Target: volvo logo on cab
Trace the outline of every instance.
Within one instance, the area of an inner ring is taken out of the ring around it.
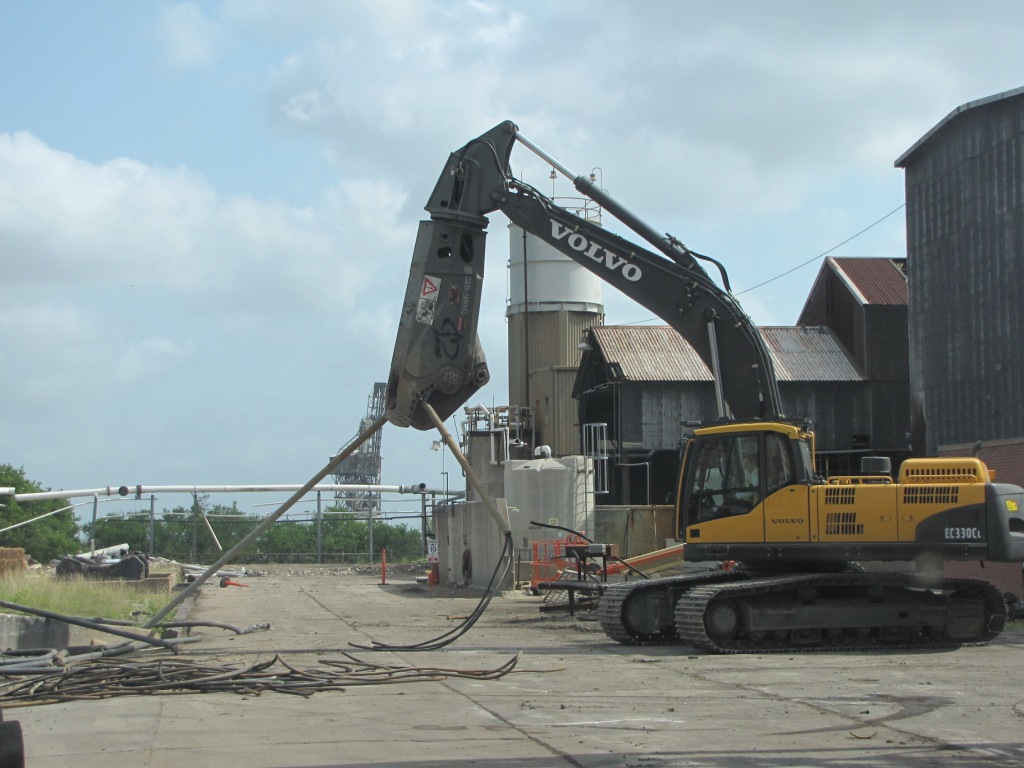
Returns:
[[[591,243],[585,236],[562,225],[554,219],[550,219],[552,227],[552,237],[557,241],[565,240],[569,247],[595,261],[602,264],[611,271],[619,270],[624,278],[632,282],[640,281],[643,272],[638,265],[634,264],[604,248],[597,242]]]

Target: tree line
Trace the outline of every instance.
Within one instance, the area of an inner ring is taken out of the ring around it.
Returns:
[[[0,547],[21,547],[37,561],[46,562],[93,547],[97,549],[125,544],[131,549],[182,562],[213,562],[238,543],[260,523],[261,517],[242,513],[235,505],[210,504],[207,496],[194,493],[192,504],[155,513],[151,522],[149,512],[104,517],[79,525],[72,508],[0,534]],[[328,507],[318,519],[277,521],[238,558],[246,562],[365,562],[371,553],[371,530],[367,520],[357,518],[344,507]],[[422,533],[375,519],[372,530],[373,560],[379,559],[381,549],[386,549],[389,562],[415,561],[424,558]],[[0,509],[0,529],[71,505],[64,499],[18,502],[7,498]],[[46,490],[26,477],[23,469],[0,463],[0,486],[15,487],[20,494]]]

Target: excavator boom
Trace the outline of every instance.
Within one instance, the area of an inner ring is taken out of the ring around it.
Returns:
[[[540,238],[663,319],[687,339],[714,374],[723,401],[720,415],[745,420],[783,418],[772,359],[760,334],[728,289],[728,275],[716,261],[725,288],[719,286],[697,261],[702,258],[668,235],[661,235],[585,177],[575,175],[519,134],[515,124],[506,121],[452,153],[425,207],[431,219],[420,224],[388,385],[387,406],[389,419],[396,424],[428,430],[433,424],[419,411],[422,402],[429,402],[443,419],[452,414],[490,379],[477,334],[488,215],[498,210],[531,235]],[[647,241],[653,250],[635,244],[569,212],[532,187],[515,179],[508,163],[517,140],[573,180],[574,187]],[[728,355],[719,355],[719,348],[730,350]]]

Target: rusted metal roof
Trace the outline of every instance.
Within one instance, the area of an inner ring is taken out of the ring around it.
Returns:
[[[623,379],[637,381],[713,381],[710,371],[692,347],[671,326],[608,326],[594,327],[592,331],[606,363],[619,365]]]
[[[710,371],[694,350],[675,330],[668,326],[601,326],[592,329],[593,336],[606,363],[621,370],[620,380],[655,382],[660,381],[712,381]],[[825,326],[807,327],[760,327],[775,364],[779,381],[861,381],[865,378],[857,369],[831,330]]]
[[[780,381],[861,381],[866,379],[853,362],[831,329],[826,326],[799,326],[795,327],[759,327],[760,331],[768,346],[776,367],[777,377]]]
[[[908,304],[908,288],[906,276],[900,265],[903,261],[886,258],[851,258],[829,257],[827,262],[861,300],[863,304],[900,306]]]

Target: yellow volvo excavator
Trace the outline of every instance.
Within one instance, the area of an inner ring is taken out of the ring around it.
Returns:
[[[760,333],[733,297],[724,266],[651,228],[587,178],[573,174],[506,121],[452,153],[425,207],[431,219],[420,224],[387,390],[387,415],[392,423],[427,430],[434,424],[421,407],[427,402],[445,420],[490,379],[477,336],[488,214],[499,211],[524,230],[545,241],[662,318],[689,342],[713,373],[721,405],[716,424],[695,430],[686,440],[677,493],[677,536],[686,543],[685,559],[710,566],[681,576],[610,585],[600,601],[599,618],[606,635],[625,644],[683,643],[711,651],[744,651],[940,647],[986,642],[998,635],[1007,619],[1004,599],[996,588],[984,581],[941,578],[939,567],[944,560],[1024,561],[1024,489],[995,481],[985,464],[976,458],[921,458],[904,461],[894,482],[884,458],[870,458],[859,476],[821,478],[815,470],[812,432],[783,414],[772,360]],[[653,249],[641,247],[567,211],[513,175],[508,161],[516,143],[527,147],[573,182],[575,188],[644,239]],[[700,262],[716,266],[722,287],[709,276]],[[711,566],[724,560],[740,563],[729,571]],[[913,562],[918,568],[895,568],[893,562]]]

